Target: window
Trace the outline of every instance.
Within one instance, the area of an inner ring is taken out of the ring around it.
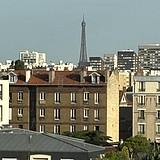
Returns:
[[[101,130],[100,129],[100,127],[98,126],[94,126],[94,130],[97,131]]]
[[[19,91],[18,94],[18,100],[23,101],[23,91]]]
[[[70,113],[71,120],[75,120],[76,118],[76,109],[72,109],[71,108]]]
[[[159,134],[160,134],[160,124],[157,124],[157,125],[156,129],[157,127],[156,133]]]
[[[144,119],[145,118],[144,115],[144,110],[139,110],[139,115],[138,119]]]
[[[3,110],[2,109],[2,105],[0,105],[0,121],[2,121]]]
[[[142,96],[138,96],[138,104],[141,105],[145,105],[145,96],[143,94]]]
[[[18,125],[18,128],[23,129],[23,125]]]
[[[94,104],[99,104],[99,93],[94,93]]]
[[[84,92],[84,101],[88,101],[89,99],[89,92]]]
[[[45,100],[45,92],[41,92],[40,95],[40,100]]]
[[[157,104],[160,105],[160,96],[157,96]]]
[[[145,82],[139,82],[139,91],[145,91]]]
[[[40,117],[44,117],[45,115],[45,109],[40,109]]]
[[[55,125],[54,128],[54,134],[60,134],[60,125]]]
[[[54,109],[54,118],[55,120],[59,120],[60,118],[60,109]]]
[[[75,125],[71,125],[70,128],[70,132],[75,132],[76,130],[76,126]]]
[[[40,125],[40,131],[41,133],[45,132],[45,125]]]
[[[160,82],[158,82],[157,85],[157,91],[160,91]]]
[[[60,103],[60,93],[55,93],[55,103]]]
[[[71,93],[71,103],[76,103],[76,93]]]
[[[22,117],[23,115],[23,109],[18,109],[18,117]]]
[[[84,118],[89,118],[89,108],[84,108]]]
[[[12,108],[9,108],[9,120],[12,120]]]
[[[2,84],[0,84],[0,100],[2,100],[2,91],[3,87],[2,89]]]
[[[144,134],[145,132],[145,124],[139,124],[138,127],[138,134]]]
[[[99,81],[100,77],[95,74],[93,74],[91,78],[92,78],[92,83],[95,84],[99,84]]]
[[[157,110],[157,119],[160,119],[160,110]]]
[[[84,125],[84,131],[88,131],[88,126]]]
[[[94,118],[95,120],[99,120],[99,109],[95,109],[94,112]]]
[[[10,90],[9,95],[9,102],[12,102],[12,92]]]

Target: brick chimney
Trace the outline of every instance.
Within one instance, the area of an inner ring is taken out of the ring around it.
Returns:
[[[53,82],[55,78],[55,72],[53,68],[50,68],[49,75],[49,82]]]

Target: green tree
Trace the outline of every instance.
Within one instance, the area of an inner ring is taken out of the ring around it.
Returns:
[[[24,68],[24,62],[18,59],[18,60],[15,61],[15,70],[23,70]]]
[[[136,136],[128,138],[122,145],[122,147],[125,146],[130,150],[131,148],[133,153],[135,155],[140,152],[145,153],[148,151],[149,151],[150,145],[150,144],[146,137],[144,137],[140,135],[136,135]]]
[[[107,140],[110,140],[111,142],[111,138],[110,136],[106,136],[103,132],[99,131],[81,131],[69,132],[67,131],[63,133],[63,135],[71,137],[83,139],[87,142],[92,141],[99,141],[103,142]]]
[[[126,159],[129,160],[129,152],[127,147],[125,146],[123,146],[122,151],[126,156]]]
[[[106,152],[105,156],[106,160],[128,160],[128,159],[127,155],[123,152],[121,151],[117,151],[119,152]]]

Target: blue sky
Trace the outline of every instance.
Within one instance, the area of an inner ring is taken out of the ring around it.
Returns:
[[[66,62],[73,62],[77,64],[79,60],[80,51],[81,29],[81,24],[84,13],[86,24],[87,50],[88,57],[93,56],[99,56],[103,57],[104,54],[111,53],[117,53],[118,50],[127,49],[134,49],[137,53],[138,45],[141,45],[151,43],[160,43],[160,0],[2,0],[0,4],[0,60],[1,62],[7,59],[11,59],[15,60],[19,58],[19,51],[26,49],[32,51],[45,52],[47,56],[47,62],[51,61],[56,62],[61,59]]]

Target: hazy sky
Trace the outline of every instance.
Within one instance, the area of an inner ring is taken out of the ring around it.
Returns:
[[[81,29],[81,24],[84,13],[86,24],[87,50],[88,57],[93,56],[99,56],[103,57],[104,54],[109,53],[117,53],[118,50],[127,49],[134,49],[137,53],[138,45],[141,45],[151,43],[160,43],[160,0],[1,0],[0,3],[0,63],[7,59],[11,59],[15,60],[19,58],[19,50],[28,50],[32,51],[45,52],[47,56],[47,62],[51,61],[56,62],[61,59],[66,62],[73,62],[77,64],[79,60],[80,51]]]

